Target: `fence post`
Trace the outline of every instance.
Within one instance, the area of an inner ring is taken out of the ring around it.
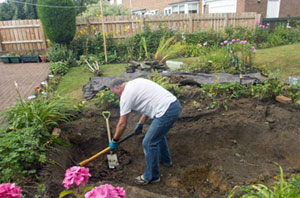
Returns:
[[[226,12],[224,20],[224,28],[228,27],[228,14]]]
[[[193,27],[193,18],[191,14],[187,15],[189,16],[189,32],[192,33],[194,28]]]
[[[2,38],[0,34],[0,52],[3,52],[2,43]]]
[[[48,44],[46,35],[45,35],[41,21],[39,19],[40,25],[40,32],[41,38],[43,42],[44,48],[47,49],[48,48]]]

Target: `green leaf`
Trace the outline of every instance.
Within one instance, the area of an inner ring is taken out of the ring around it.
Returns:
[[[63,198],[63,197],[72,193],[74,192],[71,190],[67,191],[64,191],[59,194],[59,198]]]
[[[64,139],[58,138],[57,138],[53,139],[53,141],[54,143],[59,145],[68,147],[72,145],[68,143],[63,140]]]

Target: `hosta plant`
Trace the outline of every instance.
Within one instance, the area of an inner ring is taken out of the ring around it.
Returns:
[[[280,171],[280,177],[279,181],[274,184],[275,185],[270,186],[262,184],[252,184],[254,185],[240,187],[236,186],[231,192],[228,196],[228,198],[232,198],[236,197],[236,193],[240,188],[239,196],[237,197],[243,198],[299,198],[300,196],[300,179],[299,175],[293,175],[291,179],[287,180],[284,179],[283,171],[281,167],[279,165]]]

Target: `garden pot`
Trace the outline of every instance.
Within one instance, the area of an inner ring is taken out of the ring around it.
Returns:
[[[45,55],[40,55],[40,58],[43,63],[46,63],[48,61],[47,58],[49,56]]]
[[[37,55],[30,56],[24,55],[21,56],[21,61],[24,63],[38,62],[42,62],[40,60],[40,57]]]
[[[14,57],[9,57],[12,64],[13,63],[20,63],[21,61],[20,62],[20,57],[16,56],[12,56]]]
[[[11,62],[9,57],[5,56],[2,56],[0,57],[3,63],[7,64]]]

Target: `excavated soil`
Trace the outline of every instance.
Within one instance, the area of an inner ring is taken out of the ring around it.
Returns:
[[[107,183],[125,188],[129,198],[142,197],[187,197],[218,198],[225,197],[235,185],[244,185],[256,183],[269,183],[279,172],[279,168],[272,162],[278,162],[283,168],[286,175],[300,171],[300,113],[299,108],[289,105],[284,105],[271,100],[262,102],[254,99],[242,99],[229,102],[227,111],[223,107],[211,109],[202,106],[200,111],[199,104],[192,100],[181,99],[183,109],[179,119],[167,135],[169,145],[174,164],[173,167],[161,167],[161,182],[144,186],[135,186],[133,178],[143,173],[144,167],[144,156],[142,148],[143,135],[132,138],[120,145],[117,152],[120,165],[117,169],[109,169],[107,164],[106,155],[101,156],[87,165],[92,176],[88,183],[92,185]],[[66,147],[58,147],[49,153],[50,163],[40,173],[47,187],[47,193],[49,197],[58,197],[58,193],[63,190],[62,180],[66,169],[73,166],[71,158],[75,161],[79,162],[88,158],[108,146],[106,124],[99,109],[82,111],[74,121],[60,125],[62,137],[73,146]],[[113,133],[119,117],[118,108],[111,108],[110,128]],[[130,117],[129,125],[124,136],[131,133],[139,118],[139,114],[135,114]],[[150,122],[145,125],[146,130],[149,126]]]

